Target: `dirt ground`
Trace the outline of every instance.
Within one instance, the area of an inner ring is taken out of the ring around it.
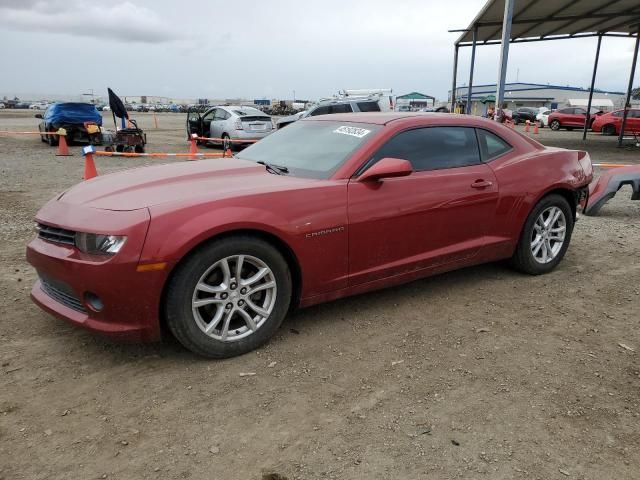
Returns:
[[[522,276],[500,263],[476,267],[295,312],[270,344],[254,353],[224,361],[201,360],[176,344],[118,345],[72,327],[40,311],[27,296],[36,276],[24,259],[25,244],[33,237],[33,215],[46,200],[79,181],[84,167],[79,146],[72,147],[73,157],[55,157],[54,150],[35,137],[0,137],[0,465],[0,479],[279,479],[640,479],[640,315],[640,202],[630,202],[630,190],[621,191],[596,217],[580,217],[566,258],[554,273],[538,277]],[[161,114],[157,130],[149,113],[136,115],[148,133],[150,151],[187,151],[184,130],[185,115]],[[617,149],[613,138],[591,135],[586,147],[595,161],[640,163],[640,149]],[[34,129],[37,123],[30,112],[1,111],[0,130]],[[539,140],[549,145],[584,148],[578,132],[540,130]],[[101,174],[144,163],[139,160],[98,159]]]

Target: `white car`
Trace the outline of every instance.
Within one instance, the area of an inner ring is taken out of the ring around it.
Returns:
[[[547,109],[542,111],[536,115],[536,120],[540,123],[540,127],[543,127],[548,126],[548,116],[553,112],[549,109]]]
[[[1,102],[0,103],[0,109],[5,109],[5,104]]]
[[[36,110],[44,110],[47,108],[47,104],[41,103],[35,103],[31,105],[30,104],[29,109]]]

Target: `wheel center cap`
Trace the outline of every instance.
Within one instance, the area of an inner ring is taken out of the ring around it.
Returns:
[[[238,291],[233,291],[230,293],[230,297],[232,300],[236,300],[240,295]]]

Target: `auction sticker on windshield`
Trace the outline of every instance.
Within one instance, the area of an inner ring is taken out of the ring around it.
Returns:
[[[340,126],[333,132],[336,133],[353,136],[359,138],[363,138],[372,131],[367,129],[357,127],[347,126]]]

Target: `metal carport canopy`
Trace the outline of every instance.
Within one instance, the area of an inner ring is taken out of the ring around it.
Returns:
[[[640,1],[634,0],[516,0],[514,6],[510,39],[511,43],[591,36],[619,34],[633,35],[637,33],[640,22]],[[464,46],[473,44],[473,31],[476,30],[476,41],[485,44],[500,43],[505,9],[505,0],[489,0],[463,34],[456,40],[456,45]]]
[[[458,49],[464,46],[472,46],[471,64],[467,94],[469,101],[472,93],[475,50],[478,45],[500,44],[501,48],[496,97],[498,110],[503,98],[509,47],[510,43],[532,42],[587,37],[598,37],[588,105],[591,105],[602,38],[606,36],[627,37],[635,37],[635,45],[622,124],[619,135],[618,146],[622,144],[640,42],[640,0],[489,0],[467,28],[462,30],[462,35],[455,41],[454,67],[451,103],[454,110],[457,71]],[[582,139],[586,139],[588,124],[586,120]],[[467,113],[470,113],[470,102],[467,101]]]

